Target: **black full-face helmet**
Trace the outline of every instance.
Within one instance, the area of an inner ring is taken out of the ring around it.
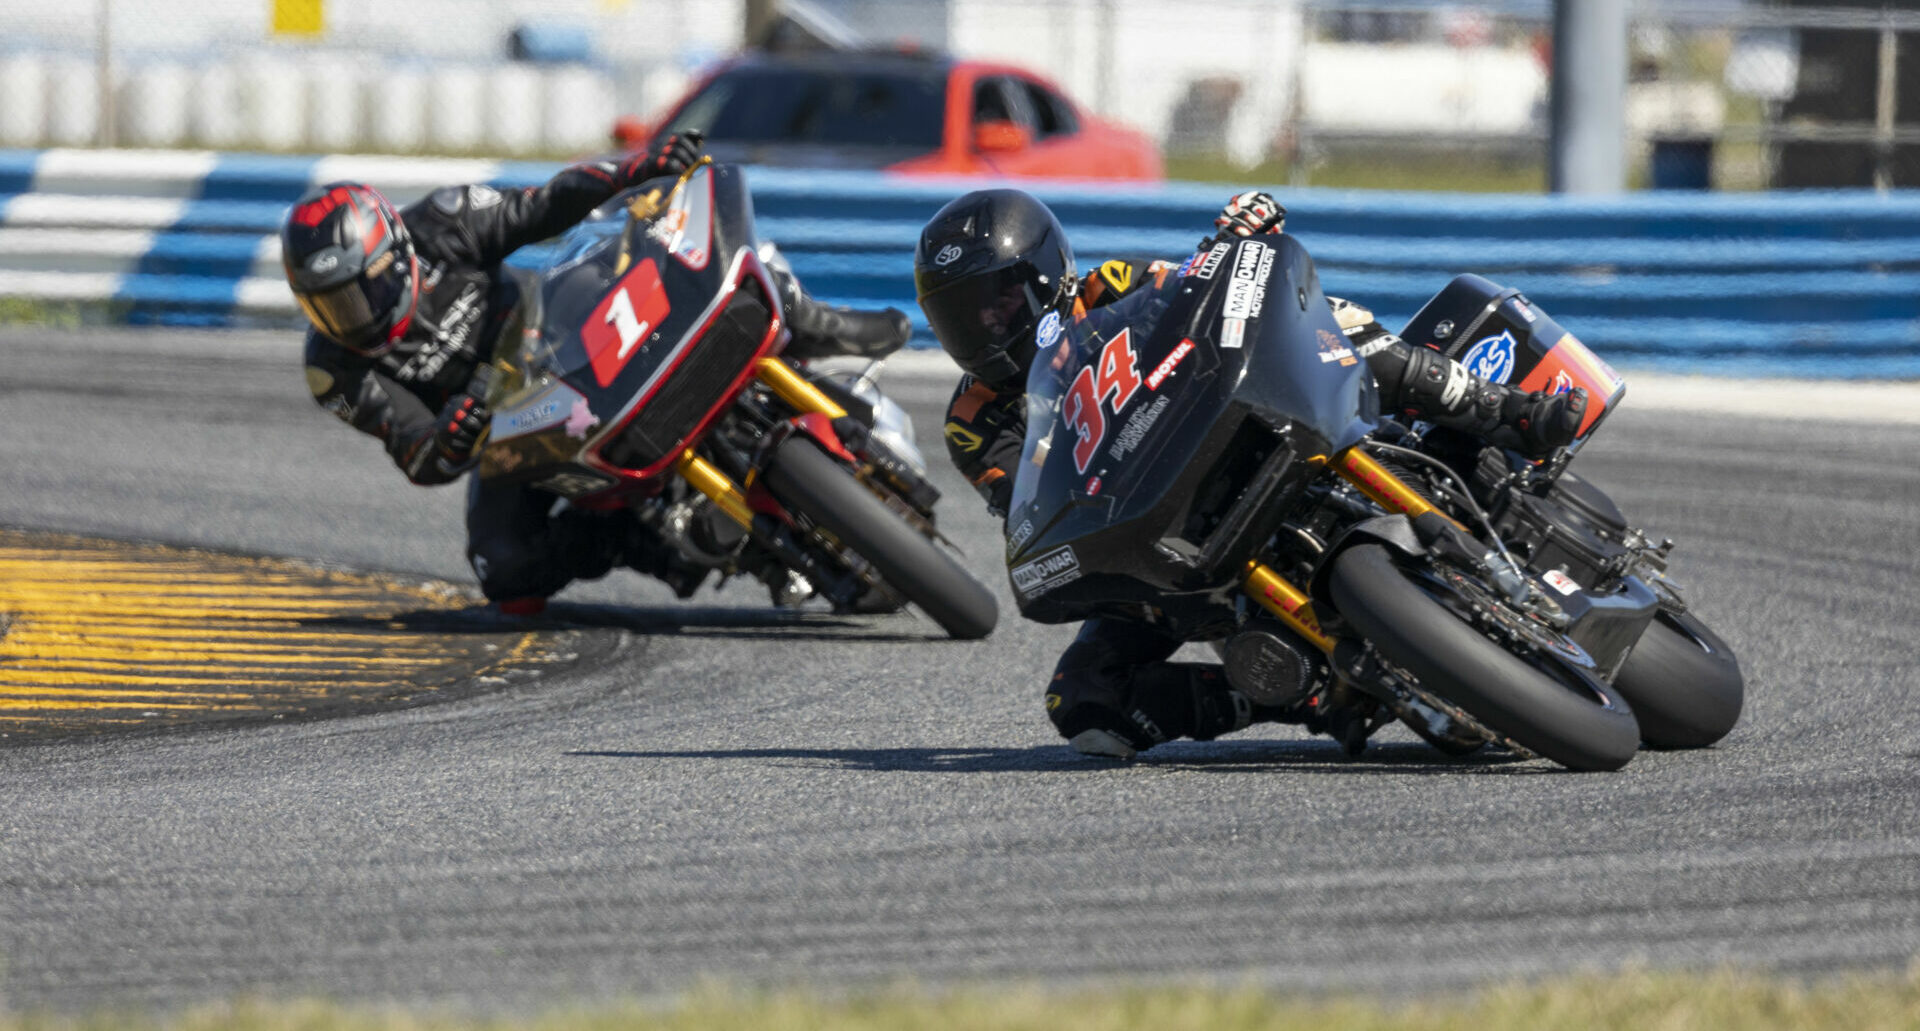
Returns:
[[[379,192],[363,184],[337,181],[310,191],[295,203],[281,229],[283,262],[288,281],[298,303],[320,332],[355,352],[371,356],[387,352],[406,330],[419,300],[417,260],[408,232],[395,211]]]
[[[942,347],[968,373],[996,388],[1021,386],[1036,351],[1036,330],[1056,336],[1075,294],[1077,275],[1071,248],[1057,219],[1045,205],[1025,192],[1006,188],[971,192],[944,206],[923,229],[914,258],[917,299]]]

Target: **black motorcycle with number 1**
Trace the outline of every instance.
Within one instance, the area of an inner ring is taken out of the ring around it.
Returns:
[[[998,619],[993,595],[959,565],[933,521],[938,492],[928,480],[904,414],[873,387],[871,375],[823,373],[782,356],[788,337],[778,291],[754,232],[752,206],[741,170],[703,160],[667,188],[628,191],[563,236],[549,263],[519,276],[521,300],[504,332],[487,399],[493,415],[477,474],[492,482],[529,484],[584,509],[631,509],[695,569],[760,578],[783,606],[822,596],[842,612],[885,612],[913,603],[956,639],[984,638]]]

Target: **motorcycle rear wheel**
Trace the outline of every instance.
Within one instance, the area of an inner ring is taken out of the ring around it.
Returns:
[[[1662,611],[1646,629],[1613,682],[1632,707],[1640,727],[1643,740],[1651,747],[1667,749],[1700,748],[1713,744],[1726,735],[1736,723],[1743,708],[1743,678],[1732,650],[1692,614],[1671,615]]]
[[[874,566],[887,583],[928,615],[955,639],[969,640],[987,637],[997,623],[997,603],[991,592],[969,574],[935,542],[914,529],[811,440],[796,434],[777,444],[763,474],[774,495],[824,528]]]
[[[1361,632],[1388,661],[1412,673],[1424,688],[1460,706],[1480,722],[1539,755],[1576,770],[1616,770],[1631,760],[1638,747],[1641,733],[1626,702],[1599,680],[1556,667],[1536,667],[1498,645],[1423,590],[1395,565],[1386,548],[1364,543],[1347,549],[1336,558],[1329,585],[1338,613]]]

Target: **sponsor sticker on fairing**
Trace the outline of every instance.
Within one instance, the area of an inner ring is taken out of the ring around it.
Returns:
[[[1146,382],[1149,388],[1155,390],[1171,375],[1180,362],[1194,347],[1192,340],[1183,338],[1180,342],[1155,368],[1148,376]]]
[[[1015,588],[1027,598],[1036,597],[1080,578],[1081,571],[1075,554],[1070,546],[1064,546],[1010,570]]]
[[[522,435],[562,419],[562,404],[557,398],[546,398],[519,409],[498,413],[493,420],[496,440]]]
[[[1546,583],[1563,596],[1571,595],[1582,590],[1581,585],[1562,570],[1552,569],[1542,574],[1542,578]]]
[[[1171,403],[1171,398],[1162,395],[1151,405],[1134,413],[1116,436],[1114,443],[1107,452],[1113,461],[1123,461],[1141,442]]]
[[[1243,345],[1245,326],[1245,320],[1238,318],[1223,318],[1221,328],[1219,346],[1224,349],[1240,349]]]
[[[576,497],[598,490],[612,483],[612,479],[594,474],[572,471],[564,471],[533,484],[534,487],[565,496]]]
[[[1181,275],[1209,281],[1213,278],[1231,247],[1229,243],[1219,242],[1203,254],[1197,254],[1189,259]]]
[[[601,419],[592,413],[585,398],[581,397],[574,401],[564,425],[566,435],[571,438],[584,439],[590,430],[600,425]]]
[[[1062,319],[1057,311],[1049,311],[1042,316],[1036,327],[1035,339],[1037,349],[1044,350],[1052,346],[1060,337],[1062,333]]]
[[[1253,240],[1242,243],[1236,257],[1232,278],[1229,282],[1223,311],[1226,318],[1251,319],[1259,317],[1264,305],[1267,281],[1273,264],[1275,252],[1270,248]]]
[[[565,384],[556,382],[526,402],[496,411],[492,417],[490,434],[493,441],[502,441],[531,434],[567,422],[576,407],[585,407],[586,399]]]
[[[1500,334],[1483,338],[1472,345],[1463,356],[1461,363],[1475,375],[1495,383],[1507,383],[1515,368],[1515,355],[1517,343],[1510,330],[1503,330]]]
[[[1317,330],[1319,339],[1319,359],[1323,364],[1338,361],[1342,367],[1354,365],[1357,361],[1352,351],[1341,337],[1326,330]]]

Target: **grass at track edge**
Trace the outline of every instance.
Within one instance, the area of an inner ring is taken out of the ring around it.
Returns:
[[[1529,1031],[1572,1029],[1607,1031],[1697,1031],[1701,1029],[1793,1029],[1797,1031],[1911,1031],[1920,1027],[1920,961],[1901,974],[1832,976],[1807,981],[1727,971],[1699,975],[1640,971],[1507,985],[1396,1002],[1280,995],[1256,989],[1187,987],[1055,993],[1035,987],[931,991],[903,988],[842,999],[805,992],[743,993],[712,985],[698,989],[670,1004],[558,1009],[534,1017],[482,1018],[426,1009],[345,1006],[319,1001],[267,1002],[242,1000],[157,1018],[117,1011],[73,1016],[0,1014],[0,1031],[485,1031],[718,1031],[723,1028],[768,1031],[919,1031],[954,1028],[1038,1031]]]

